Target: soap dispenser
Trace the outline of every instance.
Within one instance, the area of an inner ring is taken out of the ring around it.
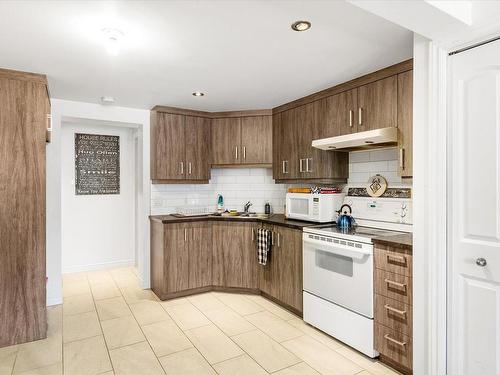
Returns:
[[[217,199],[217,211],[221,213],[224,212],[224,200],[222,195],[220,194],[218,194]]]

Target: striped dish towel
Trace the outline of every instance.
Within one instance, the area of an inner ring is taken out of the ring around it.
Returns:
[[[259,228],[257,234],[257,245],[258,259],[258,263],[262,265],[267,265],[268,254],[271,249],[271,230],[263,228]]]

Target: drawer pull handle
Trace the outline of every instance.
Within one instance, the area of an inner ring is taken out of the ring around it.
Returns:
[[[396,286],[400,288],[406,289],[406,284],[397,282],[387,279],[385,279],[385,283],[389,284],[390,285]]]
[[[406,310],[400,310],[392,307],[386,304],[385,306],[384,306],[386,310],[402,315],[402,316],[406,316]]]
[[[389,254],[386,254],[388,262],[396,262],[406,264],[406,258],[402,256],[393,255]]]
[[[400,346],[404,347],[406,346],[406,342],[402,342],[397,340],[390,337],[389,334],[385,334],[384,337],[387,340],[391,342]]]

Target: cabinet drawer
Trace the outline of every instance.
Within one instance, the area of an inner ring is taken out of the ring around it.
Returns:
[[[412,276],[412,255],[402,252],[393,250],[389,247],[377,246],[375,249],[375,267],[383,270],[410,277]]]
[[[408,277],[385,271],[379,269],[375,269],[375,293],[397,300],[406,304],[412,305],[412,279]]]
[[[383,325],[408,336],[412,337],[412,306],[377,294],[375,294],[375,322]]]
[[[412,369],[412,339],[405,335],[383,326],[379,324],[375,324],[375,349],[381,354],[389,358],[400,365],[409,369]]]

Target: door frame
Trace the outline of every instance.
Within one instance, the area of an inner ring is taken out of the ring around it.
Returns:
[[[447,200],[447,146],[448,142],[447,125],[447,77],[448,51],[437,43],[415,34],[414,39],[414,89],[413,148],[414,152],[413,195],[414,205],[422,209],[414,210],[413,239],[414,321],[413,338],[414,373],[432,375],[445,374],[447,370]]]

